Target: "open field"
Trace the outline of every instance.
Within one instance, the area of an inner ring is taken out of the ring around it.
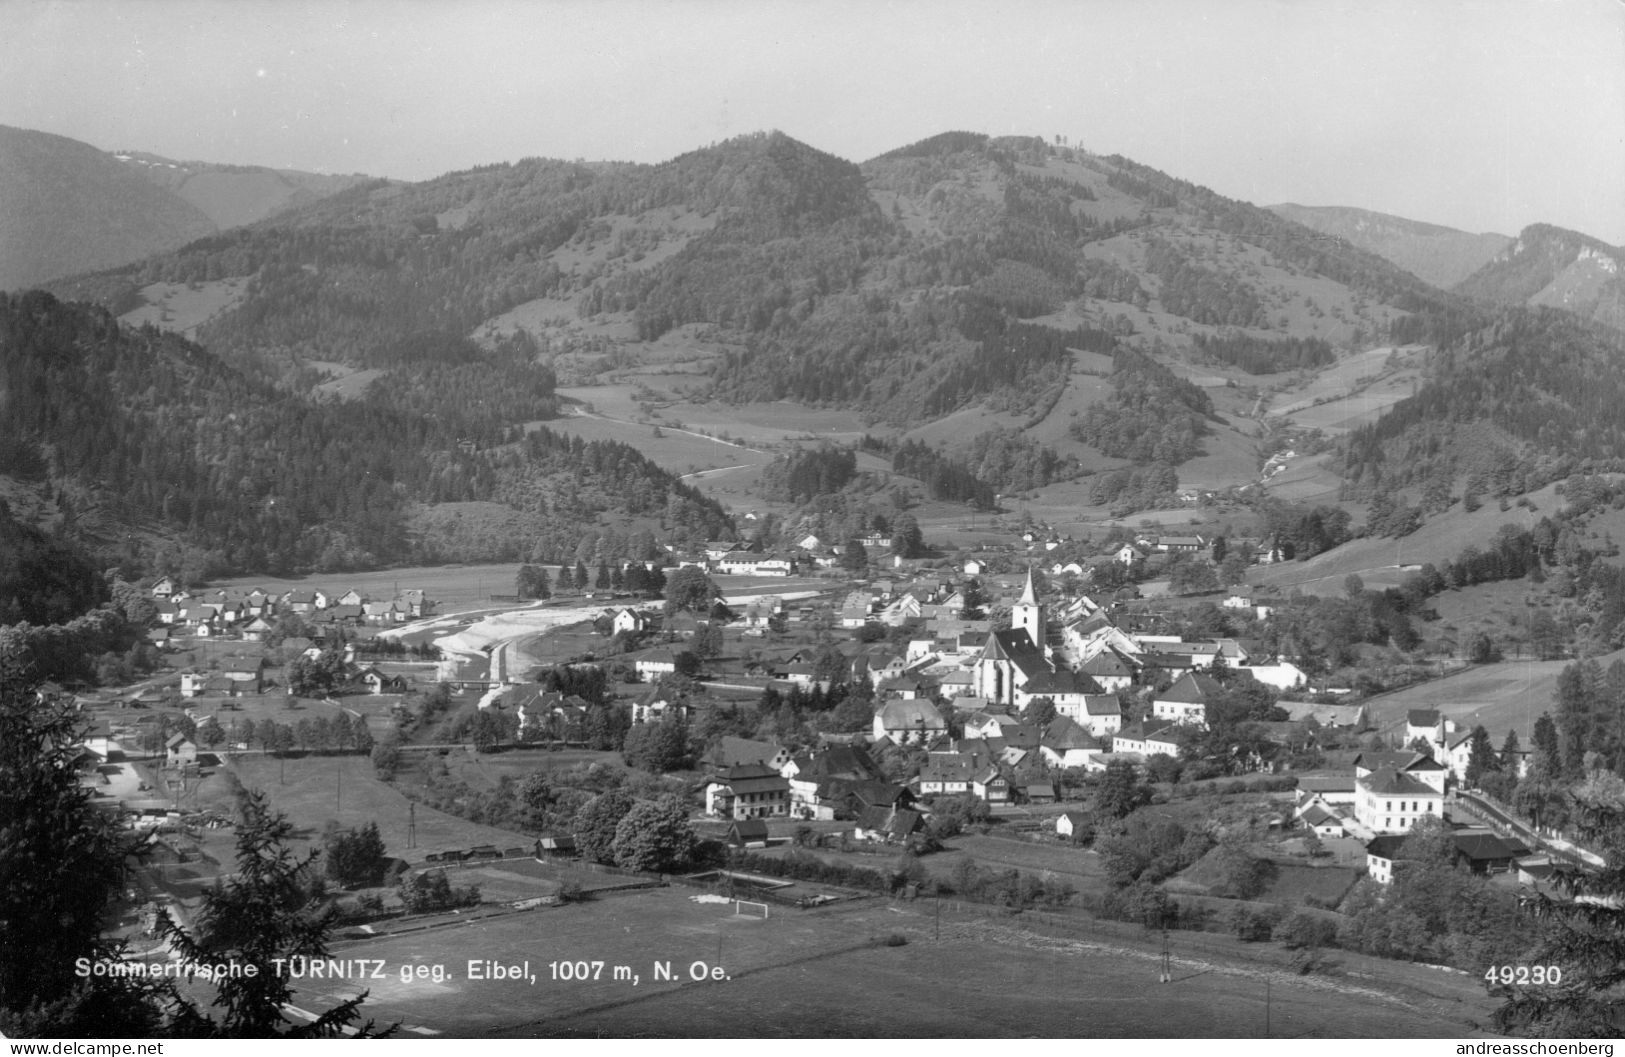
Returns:
[[[473,823],[420,804],[415,807],[416,847],[408,851],[409,801],[392,787],[376,779],[370,759],[361,756],[276,758],[258,755],[242,755],[229,765],[246,788],[266,790],[275,809],[285,814],[306,839],[317,839],[329,818],[347,827],[376,822],[389,854],[416,862],[429,852],[463,849],[484,843],[499,847],[530,846],[533,840],[521,834]],[[223,781],[206,782],[198,794],[199,806],[229,813],[232,799]]]
[[[1543,713],[1554,709],[1557,676],[1572,660],[1548,661],[1522,660],[1475,666],[1452,676],[1369,699],[1366,703],[1373,724],[1382,733],[1403,732],[1406,713],[1412,709],[1436,709],[1466,730],[1483,723],[1496,746],[1500,746],[1508,728],[1517,729],[1521,744],[1532,745],[1532,724]],[[1625,649],[1596,658],[1605,670],[1614,660],[1625,659]]]
[[[579,414],[566,418],[548,421],[542,424],[555,433],[581,437],[586,441],[603,440],[628,444],[667,471],[680,474],[740,465],[764,465],[772,460],[772,453],[725,442],[677,428],[622,421],[589,414]]]
[[[1489,547],[1504,524],[1529,529],[1542,517],[1561,508],[1562,501],[1551,485],[1530,494],[1532,508],[1513,506],[1503,512],[1492,502],[1471,513],[1462,510],[1459,503],[1446,514],[1428,519],[1416,532],[1402,538],[1358,538],[1306,561],[1285,562],[1249,570],[1250,583],[1297,589],[1313,594],[1340,594],[1343,580],[1350,572],[1359,574],[1369,589],[1397,585],[1409,571],[1402,567],[1431,562],[1438,564],[1454,559],[1468,546]],[[1363,512],[1356,512],[1355,522],[1363,521]]]
[[[249,277],[242,276],[190,284],[161,282],[142,287],[140,295],[147,304],[120,315],[120,321],[136,327],[149,323],[161,329],[192,337],[199,326],[234,307],[244,296]]]
[[[1267,976],[1270,1035],[1336,1037],[1455,1037],[1470,1033],[1489,1015],[1478,981],[1417,967],[1350,957],[1339,975],[1296,976],[1281,951],[1246,947],[1219,937],[1174,937],[1175,983],[1157,987],[1160,941],[1135,928],[1102,923],[1080,940],[1029,932],[1017,923],[944,911],[937,941],[932,902],[892,905],[878,899],[818,913],[774,909],[768,920],[736,916],[731,906],[695,902],[693,890],[673,887],[402,936],[338,945],[335,956],[383,960],[381,979],[306,982],[295,1004],[314,1010],[368,987],[365,1015],[385,1022],[403,1020],[411,1033],[455,1036],[776,1037],[1264,1037]],[[528,965],[536,981],[469,979],[469,960]],[[604,963],[597,980],[554,980],[549,964],[577,960]],[[443,965],[445,979],[401,981],[402,968]],[[721,966],[727,979],[692,982],[689,970]],[[926,994],[974,993],[972,1002],[929,1001]],[[675,981],[653,980],[656,962],[669,963]],[[908,941],[892,948],[876,943],[891,934]]]
[[[329,379],[314,386],[316,392],[344,400],[361,398],[370,383],[386,372],[380,369],[359,369],[335,362],[311,361],[307,365],[328,373]]]
[[[298,588],[320,588],[332,594],[340,594],[352,588],[370,597],[386,600],[394,597],[398,590],[419,588],[439,603],[439,612],[488,604],[491,595],[512,595],[520,563],[492,563],[492,564],[413,567],[346,573],[326,573],[294,578],[241,577],[209,582],[209,586],[230,590],[260,588],[281,593]]]

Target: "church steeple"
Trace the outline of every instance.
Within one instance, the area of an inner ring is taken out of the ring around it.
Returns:
[[[1026,631],[1035,649],[1043,650],[1047,646],[1042,607],[1038,599],[1032,568],[1029,564],[1023,591],[1017,603],[1013,605],[1011,610],[1012,628]]]
[[[1029,564],[1023,591],[1018,604],[1025,606],[1039,606],[1031,565]]]

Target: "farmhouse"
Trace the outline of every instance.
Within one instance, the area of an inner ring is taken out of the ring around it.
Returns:
[[[1153,717],[1206,728],[1206,703],[1223,693],[1223,687],[1214,677],[1203,673],[1187,672],[1172,684],[1169,688],[1153,700]]]
[[[947,725],[941,713],[930,700],[919,697],[910,698],[900,697],[885,701],[876,713],[872,724],[875,739],[886,737],[898,744],[926,744],[947,732]]]
[[[786,816],[789,812],[789,781],[764,764],[737,764],[721,774],[710,777],[705,784],[706,812],[712,816],[735,819],[752,819]]]
[[[1067,811],[1061,813],[1056,819],[1056,832],[1059,837],[1072,838],[1081,833],[1088,831],[1090,823],[1089,817],[1086,813],[1077,811]]]
[[[645,681],[656,681],[663,675],[676,673],[676,656],[670,649],[659,648],[650,651],[636,659],[634,666],[639,678]]]
[[[197,745],[184,734],[176,733],[166,741],[166,766],[173,768],[197,764]]]
[[[1323,728],[1340,728],[1357,731],[1366,729],[1368,725],[1368,714],[1365,704],[1322,704],[1304,701],[1279,700],[1276,705],[1286,711],[1290,721],[1303,722],[1312,719]]]
[[[1159,729],[1149,730],[1143,725],[1136,724],[1115,734],[1112,739],[1112,753],[1135,753],[1147,756],[1160,754],[1177,757],[1179,753],[1179,745],[1175,737],[1175,732],[1180,724],[1165,726]]]

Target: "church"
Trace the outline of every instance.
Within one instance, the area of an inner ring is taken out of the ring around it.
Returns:
[[[991,702],[1023,709],[1036,697],[1050,698],[1058,707],[1084,704],[1083,696],[1103,692],[1093,679],[1056,664],[1048,644],[1044,610],[1029,567],[1022,594],[1011,610],[1012,628],[991,633],[972,669],[972,693]]]

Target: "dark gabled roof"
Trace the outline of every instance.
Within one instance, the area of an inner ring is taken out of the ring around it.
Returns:
[[[1400,835],[1382,835],[1373,838],[1366,846],[1367,854],[1392,861],[1397,858],[1405,837]]]
[[[1417,709],[1408,711],[1407,716],[1407,725],[1415,727],[1433,727],[1437,725],[1440,719],[1440,712],[1435,709]]]
[[[1121,716],[1122,712],[1120,699],[1115,694],[1100,694],[1098,695],[1086,695],[1085,700],[1085,714],[1092,716],[1107,716],[1116,715]]]
[[[1407,773],[1389,768],[1374,771],[1358,782],[1371,793],[1386,796],[1413,796],[1442,797],[1442,794],[1429,784]]]
[[[1337,775],[1335,776],[1303,776],[1298,778],[1298,789],[1305,792],[1317,793],[1330,792],[1353,792],[1356,785],[1356,780],[1353,776]]]
[[[1362,751],[1353,760],[1354,766],[1373,771],[1384,769],[1407,769],[1417,762],[1417,758],[1423,755],[1410,750],[1401,751]]]
[[[1131,676],[1134,669],[1114,650],[1109,648],[1100,652],[1080,666],[1080,671],[1092,677],[1108,676],[1113,677]]]
[[[714,778],[713,782],[724,785],[732,791],[736,796],[760,793],[788,793],[789,781],[775,774],[737,778]]]
[[[729,830],[729,836],[741,841],[766,840],[769,835],[767,821],[760,819],[739,820],[732,823]]]
[[[1166,691],[1155,697],[1155,701],[1169,701],[1177,703],[1204,703],[1223,692],[1223,687],[1213,676],[1198,672],[1186,672]]]
[[[1305,823],[1312,826],[1317,826],[1329,823],[1340,823],[1341,819],[1336,815],[1326,810],[1317,804],[1304,811],[1301,817]]]
[[[890,807],[895,805],[908,795],[906,790],[901,786],[878,780],[836,780],[845,782],[845,794],[873,807]]]
[[[881,772],[863,748],[850,745],[832,744],[806,760],[806,766],[801,766],[798,757],[798,780],[821,777],[841,777],[859,779],[881,779]]]
[[[731,782],[757,778],[772,777],[779,777],[779,771],[763,763],[740,763],[731,766],[715,776],[719,780]]]
[[[1076,722],[1064,716],[1057,716],[1044,730],[1042,741],[1044,747],[1063,752],[1069,749],[1088,749],[1099,748],[1099,742]]]
[[[1488,861],[1507,860],[1528,851],[1520,844],[1516,845],[1492,833],[1457,833],[1453,835],[1457,853],[1468,860],[1475,861]]]
[[[704,755],[704,762],[721,769],[739,763],[762,763],[778,755],[779,749],[770,743],[731,736],[724,736]]]
[[[1086,694],[1102,692],[1102,688],[1091,676],[1062,669],[1054,672],[1043,671],[1031,676],[1022,688],[1023,693],[1033,696],[1042,696],[1050,694]]]

